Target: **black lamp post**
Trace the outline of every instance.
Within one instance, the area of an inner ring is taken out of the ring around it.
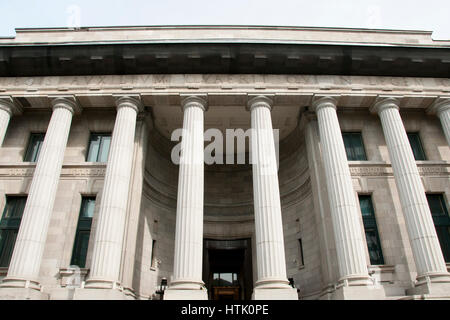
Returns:
[[[167,289],[167,278],[163,277],[162,279],[161,277],[161,281],[160,285],[159,290],[156,291],[156,293],[160,295],[160,300],[163,300],[164,291]]]
[[[288,278],[289,284],[291,286],[297,290],[297,292],[300,292],[300,289],[296,287],[294,282],[294,278]]]
[[[294,288],[295,288],[294,279],[292,278],[288,278],[289,284],[291,286]]]

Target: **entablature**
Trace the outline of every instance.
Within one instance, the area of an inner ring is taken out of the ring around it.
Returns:
[[[280,129],[280,139],[285,138],[298,124],[300,114],[319,97],[334,96],[339,110],[369,110],[380,97],[396,97],[400,108],[406,111],[413,110],[431,110],[433,105],[440,104],[450,97],[450,79],[436,78],[384,77],[360,76],[283,75],[265,75],[259,74],[237,75],[182,74],[160,75],[150,74],[143,75],[31,77],[0,78],[0,95],[20,104],[25,116],[31,111],[51,110],[51,100],[58,96],[72,96],[84,112],[91,110],[114,110],[117,96],[140,96],[140,101],[147,111],[151,111],[155,126],[166,138],[170,138],[172,131],[181,127],[183,116],[180,106],[185,96],[203,96],[209,107],[205,114],[205,129],[213,128],[218,129],[225,133],[226,129],[248,129],[250,125],[250,114],[245,108],[249,100],[256,95],[269,96],[273,102],[272,119],[274,127]]]

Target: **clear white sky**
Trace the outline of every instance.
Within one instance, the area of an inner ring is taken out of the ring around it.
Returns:
[[[14,29],[20,27],[114,26],[135,25],[240,25],[320,26],[333,27],[352,27],[427,30],[434,31],[433,39],[450,39],[450,0],[330,0],[183,0],[14,0],[0,0],[0,36],[15,36]]]

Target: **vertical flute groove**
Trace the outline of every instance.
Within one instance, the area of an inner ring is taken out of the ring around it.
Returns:
[[[0,147],[2,146],[6,133],[10,119],[11,115],[11,111],[7,109],[0,105]]]
[[[106,286],[110,287],[112,283],[119,282],[122,251],[122,246],[125,224],[129,188],[131,177],[134,142],[138,106],[125,104],[122,105],[119,100],[117,115],[112,136],[99,211],[97,226],[95,235],[93,253],[89,279],[85,287],[96,286],[101,283]]]
[[[275,147],[271,117],[270,108],[267,104],[256,101],[250,104],[252,133],[251,144],[253,176],[255,223],[257,263],[257,285],[262,287],[268,283],[273,287],[282,288],[288,287],[288,283],[286,273],[286,266],[280,198],[276,160]]]
[[[183,134],[181,144],[181,153],[179,169],[176,221],[175,242],[174,269],[173,278],[171,282],[171,288],[198,289],[203,285],[202,276],[203,224],[204,161],[203,147],[204,143],[203,132],[204,112],[205,106],[197,102],[188,102],[184,105],[183,126]]]
[[[57,105],[54,108],[36,166],[27,199],[19,230],[10,263],[7,276],[3,281],[5,283],[19,279],[24,281],[29,280],[37,283],[41,263],[46,239],[54,203],[65,151],[72,119],[73,109],[67,106]]]
[[[417,167],[398,108],[398,105],[389,99],[384,102],[379,103],[376,107],[380,118],[391,161],[395,179],[405,219],[406,225],[417,270],[419,277],[429,274],[435,273],[440,274],[447,273],[447,270],[427,201],[424,188]]]
[[[336,112],[336,104],[328,99],[317,101],[315,106],[318,120],[320,139],[322,145],[324,165],[330,205],[331,215],[333,223],[340,276],[341,280],[354,278],[361,279],[369,279],[365,251],[365,246],[362,233],[362,227],[359,221],[358,210],[349,169],[342,136]]]

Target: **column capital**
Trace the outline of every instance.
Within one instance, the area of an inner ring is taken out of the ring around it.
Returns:
[[[399,97],[391,96],[387,96],[385,97],[378,97],[372,107],[369,108],[370,112],[375,114],[376,113],[380,114],[380,112],[386,109],[391,108],[399,109],[400,102]]]
[[[14,99],[10,96],[0,96],[0,109],[4,110],[10,114],[10,116],[22,114],[23,110],[23,108],[21,104],[15,99]]]
[[[80,114],[82,110],[82,109],[79,105],[75,97],[76,96],[69,95],[67,96],[50,96],[51,100],[52,109],[54,110],[57,108],[63,108],[69,110],[73,115],[76,114]]]
[[[140,95],[136,94],[137,95],[118,95],[113,95],[114,99],[115,97],[115,102],[117,110],[123,107],[130,107],[134,109],[137,113],[141,112],[145,109],[144,108],[142,104]]]
[[[249,95],[249,101],[248,99],[246,110],[250,111],[255,107],[259,106],[260,107],[265,107],[269,109],[271,111],[273,108],[273,100],[268,97],[270,96],[264,95],[257,95],[255,96]]]
[[[442,112],[450,109],[450,96],[448,97],[440,97],[437,99],[435,101],[431,106],[426,109],[427,113],[432,115],[436,114],[439,117]]]
[[[320,109],[324,107],[331,107],[336,110],[338,102],[338,100],[340,96],[338,95],[327,95],[325,96],[314,96],[312,101],[311,110],[316,112]]]
[[[187,95],[181,94],[180,97],[183,98],[181,102],[182,111],[184,112],[188,107],[199,107],[205,111],[205,113],[208,109],[207,95]]]

